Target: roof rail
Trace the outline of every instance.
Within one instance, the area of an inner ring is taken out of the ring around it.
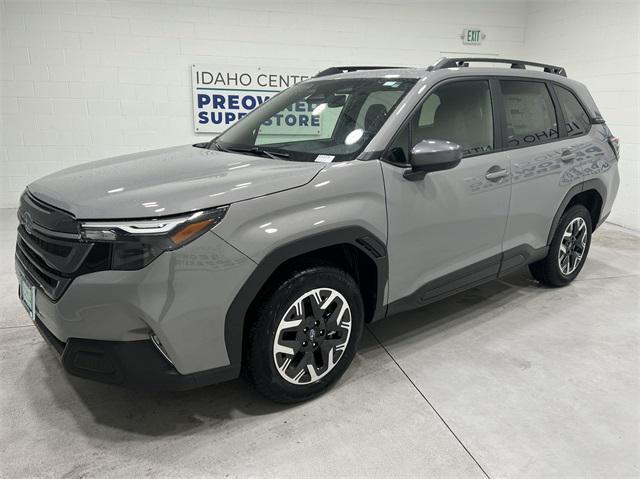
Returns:
[[[468,67],[470,62],[487,63],[504,63],[511,64],[511,68],[516,69],[526,69],[526,66],[531,66],[541,68],[543,68],[544,72],[560,75],[566,77],[566,71],[564,67],[520,60],[497,58],[483,58],[467,57],[451,58],[443,57],[427,69],[432,70],[436,70],[455,67]]]
[[[388,69],[392,69],[407,68],[409,67],[387,66],[334,66],[321,71],[314,76],[317,77],[321,77],[335,74],[367,70]]]

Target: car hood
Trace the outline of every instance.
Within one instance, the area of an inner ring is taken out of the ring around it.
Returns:
[[[29,192],[44,202],[73,214],[77,219],[121,219],[163,216],[188,212],[249,199],[301,186],[309,182],[325,166],[319,163],[298,162],[210,150],[188,145],[128,155],[91,162],[65,169],[37,180],[28,186]]]

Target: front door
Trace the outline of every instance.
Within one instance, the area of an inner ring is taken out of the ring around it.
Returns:
[[[494,151],[496,131],[493,119],[493,104],[488,80],[458,80],[445,83],[429,94],[405,127],[394,140],[382,164],[387,200],[389,272],[389,313],[393,313],[425,304],[498,274],[503,238],[508,212],[511,188],[509,160],[506,153]],[[429,139],[449,140],[460,145],[465,153],[459,166],[449,170],[429,173],[423,180],[409,181],[402,176],[407,167],[410,146]]]

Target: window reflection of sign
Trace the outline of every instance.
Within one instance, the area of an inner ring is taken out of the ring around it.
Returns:
[[[530,145],[538,143],[542,143],[550,140],[558,138],[558,132],[556,128],[552,128],[545,131],[529,133],[520,137],[510,137],[507,142],[509,147],[517,147],[523,145]]]
[[[585,133],[585,131],[576,121],[572,121],[566,123],[567,132],[568,136],[579,136]]]
[[[306,102],[296,102],[289,107],[273,116],[268,120],[263,123],[260,129],[260,134],[287,135],[319,135],[321,132],[321,115],[312,115],[312,111],[316,105]]]
[[[460,146],[463,146],[463,156],[466,156],[475,155],[492,151],[492,146],[490,145],[468,146],[462,145]]]

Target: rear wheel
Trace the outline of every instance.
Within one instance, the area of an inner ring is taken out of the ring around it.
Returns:
[[[359,289],[354,280],[342,270],[327,266],[314,266],[297,271],[278,285],[274,292],[262,301],[256,309],[257,313],[249,331],[246,373],[259,392],[275,401],[288,403],[306,400],[318,395],[339,379],[354,357],[364,324],[363,305]]]
[[[591,216],[588,210],[582,205],[574,205],[565,212],[561,218],[551,243],[547,257],[529,266],[531,272],[535,279],[546,285],[555,286],[564,286],[575,279],[584,265],[590,247],[592,231]]]

